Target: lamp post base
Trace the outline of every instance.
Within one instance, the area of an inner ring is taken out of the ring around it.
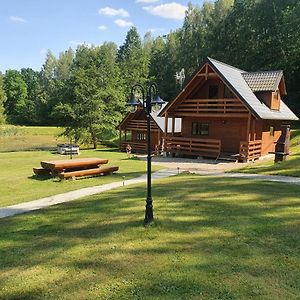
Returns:
[[[153,222],[153,212],[152,199],[150,198],[151,199],[147,199],[146,202],[147,202],[146,207],[145,214],[144,225],[146,225],[152,222]]]

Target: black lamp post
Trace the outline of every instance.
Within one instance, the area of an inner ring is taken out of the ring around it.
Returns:
[[[153,210],[151,190],[151,132],[150,123],[152,108],[159,110],[164,102],[159,96],[157,86],[155,83],[151,83],[148,87],[146,94],[144,87],[140,84],[135,84],[131,89],[131,96],[129,100],[126,105],[133,107],[135,110],[139,106],[143,105],[145,109],[147,122],[147,191],[146,206],[144,224],[148,224],[153,221]],[[140,89],[142,96],[142,102],[139,100],[137,100],[134,93],[136,89]]]

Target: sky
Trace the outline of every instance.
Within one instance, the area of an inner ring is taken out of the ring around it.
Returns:
[[[184,15],[188,0],[61,0],[0,0],[0,72],[9,69],[20,69],[24,67],[29,67],[39,71],[45,60],[46,53],[49,48],[56,56],[70,47],[76,49],[77,45],[82,43],[99,45],[106,41],[112,41],[119,45],[123,44],[127,33],[131,26],[136,26],[142,38],[146,32],[151,31],[154,36],[165,34],[182,26]],[[200,4],[203,0],[194,0],[193,4]]]

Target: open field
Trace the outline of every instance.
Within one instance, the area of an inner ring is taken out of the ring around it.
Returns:
[[[4,125],[0,127],[0,152],[20,151],[53,149],[56,147],[57,143],[66,142],[65,138],[59,136],[63,130],[62,128],[54,127],[40,127],[20,126]]]
[[[293,176],[300,177],[300,129],[296,130],[292,130],[291,135],[291,145],[290,149],[291,155],[289,156],[287,161],[282,162],[274,164],[274,160],[265,162],[256,162],[245,167],[235,171],[246,173],[253,173],[274,175],[278,175]]]
[[[0,220],[0,267],[0,298],[11,299],[299,299],[300,289],[299,222],[300,204],[299,199],[300,187],[286,184],[194,176],[190,175],[181,175],[154,183],[154,208],[156,223],[144,229],[142,222],[144,211],[144,186],[130,186],[36,212]]]
[[[7,153],[0,153],[0,207],[37,199],[61,193],[86,187],[100,185],[115,181],[123,180],[122,175],[127,179],[137,177],[146,172],[146,163],[134,158],[128,159],[126,154],[110,149],[100,149],[98,150],[85,150],[81,151],[80,158],[87,157],[92,157],[105,158],[109,159],[108,165],[113,166],[119,166],[119,171],[115,174],[109,176],[105,176],[73,180],[65,180],[61,181],[56,178],[35,176],[31,168],[40,166],[40,161],[47,160],[67,159],[70,157],[51,153],[50,151],[9,152]],[[152,170],[157,170],[162,169],[155,165]]]

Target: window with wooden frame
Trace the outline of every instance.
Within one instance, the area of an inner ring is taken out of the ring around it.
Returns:
[[[270,126],[269,133],[270,131],[270,136],[273,136],[274,138],[274,126]]]
[[[208,98],[211,99],[218,99],[219,90],[219,86],[217,85],[210,85],[208,91]]]
[[[207,123],[193,122],[192,125],[192,135],[196,136],[208,136],[209,134],[209,124]]]
[[[138,133],[138,136],[137,137],[139,141],[145,141],[146,139],[146,133]]]

